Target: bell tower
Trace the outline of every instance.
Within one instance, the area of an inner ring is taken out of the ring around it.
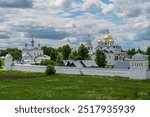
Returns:
[[[90,35],[88,35],[88,40],[86,44],[86,47],[88,48],[90,55],[93,51],[93,48],[92,43],[90,37]]]
[[[33,48],[34,48],[35,40],[34,42],[33,36],[32,34],[31,46]]]
[[[147,77],[148,63],[148,59],[145,55],[138,53],[134,55],[130,61],[130,78],[133,79],[139,79],[144,80],[142,79],[147,79],[148,75]]]

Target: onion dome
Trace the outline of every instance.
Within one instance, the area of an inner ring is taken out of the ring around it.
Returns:
[[[112,41],[112,36],[109,34],[108,34],[104,36],[104,39],[107,41]]]

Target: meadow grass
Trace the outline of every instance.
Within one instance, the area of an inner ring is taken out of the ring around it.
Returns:
[[[150,80],[132,80],[125,78],[112,78],[96,76],[73,75],[66,75],[60,74],[48,76],[42,73],[18,72],[20,71],[0,71],[0,99],[3,100],[109,100],[118,100],[123,99],[121,100],[138,99],[146,99],[144,100],[150,99]]]

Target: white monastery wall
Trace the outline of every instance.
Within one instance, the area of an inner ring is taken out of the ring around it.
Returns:
[[[114,76],[119,77],[129,77],[129,70],[120,70],[108,69],[94,68],[77,68],[65,67],[55,66],[56,72],[56,73],[69,74],[76,74],[91,75],[103,76],[107,76],[116,77]]]
[[[135,63],[133,62],[135,61],[131,62],[130,63],[130,70],[116,69],[112,69],[96,68],[86,68],[70,67],[55,66],[56,72],[56,73],[67,74],[75,74],[92,75],[103,76],[120,77],[130,77],[132,79],[150,79],[150,69],[148,69],[148,65],[147,61]],[[40,72],[44,73],[46,69],[46,66],[33,65],[27,64],[14,64],[12,61],[12,56],[8,54],[6,57],[5,62],[5,70],[14,70],[23,71],[36,72]]]
[[[117,77],[129,77],[129,70],[121,70],[117,69],[119,70],[115,69],[108,69],[94,68],[82,68],[82,70],[83,74],[90,75],[104,76]]]
[[[81,68],[71,67],[67,67],[55,66],[56,73],[65,74],[81,74],[79,69]]]
[[[147,71],[147,79],[150,79],[150,69],[148,70]]]
[[[35,72],[39,72],[44,73],[46,69],[46,66],[30,65],[29,65],[25,64],[27,65],[15,64],[16,65],[12,66],[12,70],[22,71]]]
[[[129,77],[129,70],[117,70],[109,69],[93,68],[79,68],[73,67],[75,68],[70,67],[66,67],[56,66],[55,65],[56,73],[63,74],[76,74],[91,75],[102,76],[121,77]],[[46,66],[29,65],[24,65],[16,64],[13,67],[12,65],[12,70],[23,71],[35,72],[39,72],[44,73],[46,69]]]
[[[143,79],[147,79],[147,70],[145,69],[134,69],[130,70],[130,78],[133,79],[137,79],[142,80]]]

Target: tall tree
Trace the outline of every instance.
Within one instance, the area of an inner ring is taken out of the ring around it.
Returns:
[[[87,48],[86,49],[85,45],[81,44],[79,48],[78,49],[78,54],[79,58],[77,59],[82,60],[89,59],[89,52]]]
[[[68,60],[69,56],[71,52],[71,49],[69,45],[67,44],[68,45],[64,45],[62,48],[62,52],[63,58],[64,60]]]
[[[70,55],[69,54],[69,59],[74,60],[78,60],[78,56],[79,56],[77,51],[72,51]]]
[[[13,60],[20,60],[22,57],[22,53],[20,49],[16,48],[8,48],[4,50],[1,50],[0,56],[6,56],[6,54],[11,54],[13,58]]]
[[[57,50],[51,47],[47,47],[45,46],[43,47],[42,47],[44,54],[50,56],[50,57],[52,61],[56,61],[57,59],[57,54],[58,56]]]
[[[147,49],[146,54],[149,55],[150,55],[150,47],[147,47]]]
[[[103,67],[106,66],[106,56],[103,51],[102,51],[98,49],[96,52],[96,62],[99,67]]]
[[[147,47],[146,55],[147,54],[148,55],[149,67],[150,69],[150,47]]]
[[[129,49],[127,52],[130,58],[135,54],[137,53],[135,49],[136,48],[131,48],[133,49]]]

